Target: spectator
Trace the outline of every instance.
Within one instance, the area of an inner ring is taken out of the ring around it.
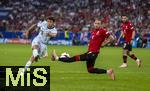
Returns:
[[[45,17],[51,15],[55,16],[57,19],[57,26],[60,31],[64,28],[62,27],[68,27],[74,32],[83,31],[81,30],[88,27],[85,26],[91,27],[91,25],[90,25],[92,21],[95,17],[99,17],[101,18],[105,28],[110,27],[111,27],[111,29],[115,34],[116,30],[119,30],[119,23],[122,12],[127,12],[132,20],[131,20],[134,24],[136,26],[141,30],[145,28],[149,30],[150,23],[149,18],[150,20],[150,14],[148,0],[98,0],[22,0],[24,1],[16,0],[2,0],[1,4],[1,8],[6,9],[4,8],[8,8],[12,9],[8,17],[8,27],[8,31],[26,31],[27,28],[31,25],[39,20],[38,18],[41,14],[45,14]]]

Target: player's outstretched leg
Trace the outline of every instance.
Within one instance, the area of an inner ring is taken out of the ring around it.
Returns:
[[[86,63],[88,72],[94,74],[106,74],[111,77],[112,80],[115,80],[115,75],[113,69],[109,69],[107,70],[99,68],[94,68],[95,63],[97,56],[97,54],[93,55],[95,54],[90,54],[89,53],[89,58],[90,56],[91,55],[92,57],[87,60]]]
[[[26,71],[26,69],[30,67],[30,66],[33,62],[32,59],[33,61],[33,57],[31,57],[27,62],[24,69],[22,70],[20,74],[23,75]]]
[[[97,57],[98,54],[96,53],[86,53],[79,55],[78,55],[71,57],[59,58],[56,53],[54,49],[51,57],[51,60],[56,61],[56,60],[69,63],[72,62],[82,61],[86,61],[87,65],[87,69],[89,73],[96,74],[107,74],[112,78],[110,79],[115,80],[115,75],[112,69],[107,70],[98,68],[94,68],[95,61]]]
[[[141,65],[141,60],[136,57],[135,55],[130,53],[130,51],[127,51],[127,55],[134,60],[135,60],[139,68]]]
[[[57,55],[54,49],[51,56],[51,60],[54,61],[60,61],[70,63],[68,62],[73,62],[82,61],[86,61],[86,54],[88,53],[80,54],[82,55],[78,55],[71,57],[64,57],[62,58]]]
[[[109,75],[111,79],[114,80],[115,80],[115,75],[113,69],[108,69],[108,70],[97,68],[91,68],[89,69],[88,67],[88,72],[94,74],[108,74],[108,77]]]
[[[27,62],[24,69],[22,70],[20,74],[23,75],[26,71],[27,67],[28,69],[34,61],[38,61],[39,57],[38,48],[38,46],[33,46],[32,56],[31,57]]]

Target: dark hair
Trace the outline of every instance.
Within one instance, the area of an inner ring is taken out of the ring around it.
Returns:
[[[95,17],[94,20],[98,20],[101,21],[101,18],[99,17]]]
[[[124,16],[129,17],[128,14],[122,14],[121,17]]]
[[[55,18],[51,16],[50,16],[45,19],[47,20],[53,20],[51,21],[55,22]]]

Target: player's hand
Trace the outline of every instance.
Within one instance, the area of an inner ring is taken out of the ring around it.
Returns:
[[[116,41],[115,46],[118,46],[120,44],[117,42]]]
[[[117,43],[116,41],[115,46],[118,46],[119,45],[119,41],[121,40],[117,40]]]
[[[133,44],[133,40],[131,40],[130,42],[131,46]]]
[[[106,39],[106,41],[105,39],[101,46],[102,47],[103,47],[110,42],[110,41]]]

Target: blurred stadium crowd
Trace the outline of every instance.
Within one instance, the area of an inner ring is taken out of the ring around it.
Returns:
[[[55,16],[57,20],[57,27],[59,30],[68,29],[68,30],[73,32],[86,31],[90,30],[92,21],[94,18],[99,17],[107,28],[114,33],[115,33],[120,30],[120,24],[121,14],[124,12],[128,14],[130,18],[130,21],[132,21],[138,33],[139,33],[143,36],[145,36],[145,34],[150,34],[150,4],[149,0],[1,0],[0,3],[0,9],[6,9],[10,10],[9,14],[7,19],[1,19],[0,22],[0,27],[5,29],[7,31],[15,31],[13,32],[22,31],[26,31],[28,27],[32,25],[34,23],[38,22],[40,16],[44,13],[45,17],[51,15]]]

